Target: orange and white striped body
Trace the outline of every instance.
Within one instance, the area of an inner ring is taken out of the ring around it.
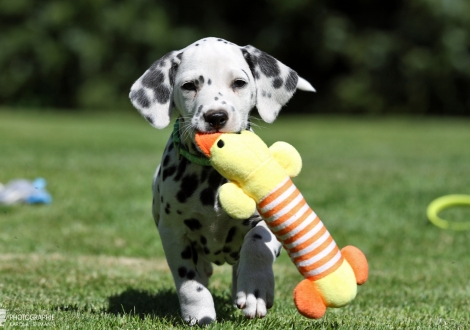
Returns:
[[[299,271],[305,278],[313,281],[318,280],[330,274],[340,267],[343,262],[343,257],[337,245],[320,219],[309,206],[300,192],[288,176],[284,181],[279,184],[272,192],[258,203],[258,210],[270,229],[282,244]]]

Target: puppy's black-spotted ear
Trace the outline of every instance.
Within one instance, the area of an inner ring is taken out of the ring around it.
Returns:
[[[256,106],[260,115],[265,122],[272,123],[276,118],[280,110],[290,99],[293,95],[296,89],[307,91],[316,91],[305,79],[298,76],[296,72],[285,65],[268,54],[252,46],[249,45],[241,48],[243,54],[249,66],[254,77],[257,90],[257,99]]]
[[[175,76],[183,54],[181,51],[172,51],[155,62],[132,86],[129,96],[133,105],[151,125],[159,129],[166,127],[169,124],[171,112],[174,106],[172,99],[173,89]]]

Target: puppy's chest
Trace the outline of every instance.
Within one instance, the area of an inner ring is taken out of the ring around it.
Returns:
[[[238,220],[230,218],[221,207],[218,201],[218,191],[221,185],[228,181],[211,167],[192,164],[183,157],[179,158],[170,144],[164,154],[160,169],[157,190],[160,195],[160,211],[162,224],[173,228],[177,227],[179,232],[184,232],[193,250],[201,257],[216,264],[222,264],[226,262],[233,264],[238,260],[239,252],[245,235],[256,223],[256,219],[252,218],[244,220]]]

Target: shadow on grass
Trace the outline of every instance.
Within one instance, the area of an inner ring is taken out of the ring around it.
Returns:
[[[136,316],[143,320],[147,318],[164,319],[175,325],[181,325],[185,324],[180,315],[179,301],[176,293],[173,289],[162,290],[155,293],[143,290],[129,288],[121,293],[108,297],[108,308],[104,310],[90,310],[76,306],[67,305],[53,307],[66,312],[75,312],[79,311],[93,313],[105,313],[117,316],[127,315],[132,316]],[[234,320],[239,318],[233,305],[230,297],[215,294],[213,295],[218,321],[229,320]]]
[[[137,315],[142,319],[147,317],[160,318],[169,318],[175,320],[177,319],[183,322],[180,316],[180,311],[178,298],[176,292],[170,289],[160,291],[156,293],[129,288],[122,293],[108,297],[109,305],[107,313],[118,315],[126,314]],[[222,295],[213,294],[214,303],[216,307],[217,319],[222,320],[236,319],[235,310],[230,297]]]
[[[152,317],[163,317],[168,316],[179,317],[179,305],[178,298],[174,290],[163,290],[156,293],[151,293],[146,291],[129,288],[118,295],[114,295],[108,298],[109,305],[107,313],[118,315],[127,314],[137,315],[142,319],[149,316]]]

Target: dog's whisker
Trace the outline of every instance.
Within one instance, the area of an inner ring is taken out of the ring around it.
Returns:
[[[188,123],[184,125],[182,129],[181,135],[184,140],[188,140],[192,138],[194,131],[194,129],[191,123]]]
[[[252,116],[250,116],[249,119],[250,124],[252,127],[256,127],[257,128],[262,129],[266,128],[266,126],[258,124],[258,123],[253,122],[253,120],[257,120],[257,121],[261,122],[263,121],[259,118]]]

